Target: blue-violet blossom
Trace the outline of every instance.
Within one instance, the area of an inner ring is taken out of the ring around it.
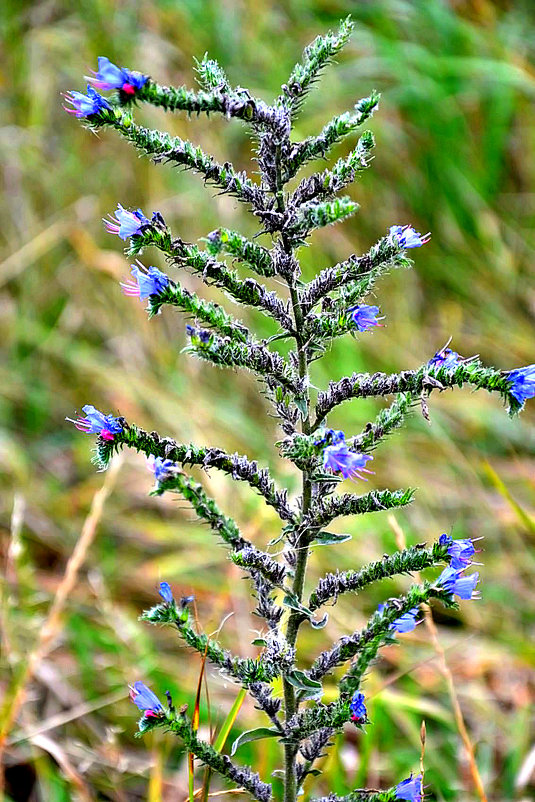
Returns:
[[[64,106],[65,111],[74,115],[78,118],[89,117],[100,112],[103,109],[110,109],[111,107],[105,98],[104,98],[89,85],[87,87],[87,95],[77,91],[73,91],[64,95],[67,103],[71,104],[73,108],[68,108]]]
[[[439,544],[447,547],[448,554],[451,556],[450,566],[458,571],[466,568],[471,564],[471,558],[475,553],[475,549],[471,539],[459,539],[455,540],[450,536],[446,534],[442,534],[439,539]]]
[[[115,216],[109,215],[110,220],[102,218],[108,232],[117,235],[124,241],[128,238],[140,233],[142,227],[151,223],[144,215],[141,209],[134,211],[124,209],[119,203],[115,212]]]
[[[139,266],[131,265],[131,273],[136,281],[121,282],[121,286],[124,294],[130,296],[135,296],[143,300],[147,299],[150,295],[158,295],[169,286],[169,280],[168,276],[155,267],[151,266],[145,269],[139,262]]]
[[[142,74],[125,68],[121,68],[112,63],[107,57],[98,57],[98,71],[94,73],[94,77],[91,80],[95,87],[102,90],[118,89],[130,95],[134,95],[136,90],[141,88],[148,81],[148,76]]]
[[[129,686],[130,690],[130,698],[140,710],[144,712],[145,717],[158,717],[164,713],[164,709],[161,703],[155,694],[141,681],[136,681],[133,686]]]
[[[167,604],[173,604],[174,600],[173,594],[169,583],[165,582],[160,582],[159,587],[159,594],[162,598]]]
[[[428,243],[431,237],[430,231],[424,235],[419,234],[414,228],[408,225],[404,226],[396,225],[390,227],[389,232],[390,237],[396,240],[400,247],[408,249],[418,247]]]
[[[535,363],[525,367],[508,372],[508,379],[513,383],[509,391],[510,393],[522,406],[526,400],[535,396]]]
[[[324,431],[315,441],[315,445],[323,445],[328,444],[330,445],[345,441],[345,436],[344,432],[340,430],[336,430],[329,428]]]
[[[378,321],[383,318],[376,318],[380,311],[379,307],[362,304],[349,308],[348,310],[355,325],[358,331],[363,332],[368,330],[371,328],[382,325]]]
[[[365,468],[366,462],[374,458],[370,455],[351,452],[345,442],[340,442],[328,446],[324,449],[323,456],[323,464],[325,469],[329,469],[334,473],[341,473],[344,478],[357,478],[365,480],[361,473],[374,473]]]
[[[397,798],[409,802],[422,802],[422,775],[417,775],[414,777],[412,775],[397,785],[395,789]]]
[[[395,631],[401,634],[405,634],[414,630],[417,624],[416,620],[419,610],[418,608],[413,608],[405,613],[390,624],[389,629],[391,631]],[[379,604],[378,608],[378,612],[382,612],[385,608],[385,604]]]
[[[78,430],[88,434],[98,434],[104,439],[110,441],[114,441],[114,436],[122,431],[123,427],[119,421],[112,415],[106,415],[98,410],[92,405],[86,405],[82,407],[85,417],[80,416],[75,420],[67,418],[71,422],[73,422]]]
[[[156,482],[164,481],[174,471],[176,467],[172,460],[150,455],[147,459],[147,466],[154,474]]]
[[[476,586],[479,580],[479,571],[467,576],[462,576],[459,571],[448,565],[437,579],[437,585],[442,587],[451,594],[457,596],[463,600],[471,600],[477,596]]]
[[[350,710],[351,720],[355,723],[360,723],[366,720],[367,716],[367,710],[364,701],[365,697],[363,693],[357,690],[353,696],[350,703]]]
[[[440,368],[441,367],[448,369],[454,368],[458,366],[459,362],[462,358],[458,353],[447,347],[445,347],[435,353],[434,357],[428,362],[428,366]]]

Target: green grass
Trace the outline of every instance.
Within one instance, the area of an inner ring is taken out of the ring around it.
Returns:
[[[91,0],[77,5],[8,3],[3,10],[0,79],[3,90],[0,150],[3,157],[0,244],[1,515],[4,575],[2,688],[34,643],[101,479],[90,464],[91,442],[63,420],[88,401],[179,439],[239,450],[265,462],[293,490],[297,480],[270,445],[279,436],[251,376],[216,370],[182,355],[184,319],[170,310],[148,323],[141,305],[121,295],[117,284],[129,271],[118,240],[106,234],[99,220],[119,203],[163,212],[175,231],[191,242],[220,225],[255,233],[239,204],[204,189],[199,179],[139,158],[110,131],[94,137],[61,110],[61,91],[84,88],[82,77],[101,55],[152,74],[162,82],[193,84],[192,59],[207,51],[224,65],[231,79],[268,99],[277,94],[306,42],[352,10],[358,27],[351,43],[312,94],[298,121],[296,136],[304,137],[375,88],[382,93],[381,107],[370,125],[377,139],[374,163],[350,193],[362,208],[349,223],[316,233],[303,259],[306,276],[372,244],[390,224],[410,222],[433,235],[430,245],[415,254],[416,270],[392,273],[376,290],[388,326],[363,338],[339,340],[313,376],[318,387],[353,370],[395,370],[420,365],[453,334],[455,350],[505,369],[533,362],[534,159],[534,12],[521,3],[347,2],[226,3],[204,0],[144,4]],[[5,755],[11,799],[24,800],[24,783],[35,783],[34,799],[65,799],[159,800],[187,798],[187,762],[170,738],[134,740],[136,709],[126,700],[126,683],[141,678],[192,707],[200,663],[168,633],[137,623],[138,613],[153,602],[158,579],[165,578],[181,593],[195,593],[202,628],[211,633],[230,611],[222,637],[249,655],[258,620],[249,618],[248,584],[186,508],[173,500],[148,498],[151,480],[141,458],[130,455],[122,468],[81,576],[67,603],[61,634],[39,669]],[[489,800],[529,800],[535,791],[534,776],[516,786],[533,743],[534,598],[533,406],[511,423],[495,397],[464,391],[432,398],[430,427],[416,410],[408,425],[375,454],[373,486],[419,486],[415,505],[396,516],[411,544],[451,530],[458,537],[484,535],[481,602],[436,615]],[[326,760],[315,793],[344,793],[359,785],[387,786],[418,768],[420,720],[427,720],[426,776],[430,799],[472,801],[474,796],[444,684],[423,628],[387,650],[366,681],[373,723],[365,737],[349,729]],[[252,168],[247,130],[236,122],[174,117],[143,107],[140,119],[191,139],[240,168]],[[351,568],[396,547],[386,515],[365,520],[341,521],[338,529],[355,535],[348,545],[317,548],[311,563],[311,582],[321,571]],[[265,543],[277,533],[274,515],[247,489],[214,472],[203,481],[254,542]],[[369,594],[339,600],[325,630],[305,632],[302,650],[309,655],[362,622],[381,600],[404,587],[404,582],[386,582]],[[348,403],[332,416],[331,425],[358,432],[379,407],[368,401]],[[265,779],[279,764],[278,746],[271,741],[245,745],[236,757],[254,762]],[[236,696],[236,689],[208,671],[213,725],[223,722]],[[70,709],[73,719],[45,732],[67,761],[24,737]],[[229,742],[241,731],[264,722],[248,703],[240,713]],[[15,493],[21,511],[20,536],[11,521]],[[125,699],[97,707],[122,689]],[[66,764],[82,779],[79,790]]]

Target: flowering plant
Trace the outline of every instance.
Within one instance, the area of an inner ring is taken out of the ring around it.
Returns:
[[[379,97],[375,92],[326,124],[318,135],[293,142],[292,125],[305,97],[323,68],[346,44],[353,26],[345,19],[337,32],[314,39],[272,105],[260,100],[241,87],[232,87],[219,64],[206,58],[198,64],[200,91],[162,86],[148,76],[115,65],[103,56],[87,93],[68,93],[69,110],[94,130],[112,128],[153,160],[183,166],[248,206],[271,241],[271,248],[222,227],[209,233],[201,246],[174,236],[159,211],[147,218],[141,209],[129,210],[120,205],[105,222],[108,232],[128,242],[127,255],[134,259],[147,247],[156,247],[178,273],[173,279],[154,266],[132,265],[132,279],[121,284],[125,294],[146,301],[150,317],[167,305],[176,306],[194,320],[186,328],[189,343],[185,352],[218,366],[247,369],[257,377],[282,429],[279,453],[302,474],[301,493],[295,499],[252,459],[214,447],[180,443],[88,405],[74,424],[82,431],[96,435],[96,462],[104,469],[115,451],[127,446],[148,456],[157,494],[180,493],[229,549],[229,558],[251,578],[257,603],[255,612],[266,622],[257,659],[245,659],[222,648],[218,641],[198,632],[186,598],[176,600],[168,582],[160,584],[161,601],[141,616],[144,621],[174,627],[185,641],[252,696],[270,724],[238,737],[231,754],[246,740],[277,738],[282,746],[284,801],[294,802],[334,734],[350,721],[361,730],[368,722],[363,680],[379,649],[416,627],[422,606],[435,598],[449,608],[476,595],[479,573],[468,573],[475,550],[473,542],[443,535],[428,546],[408,547],[355,570],[327,574],[305,595],[308,562],[313,544],[339,544],[349,538],[327,530],[336,517],[396,509],[412,502],[413,489],[337,493],[341,480],[365,481],[372,453],[420,402],[425,416],[430,393],[466,384],[500,394],[514,415],[535,392],[535,365],[507,372],[484,366],[477,357],[465,359],[446,345],[419,368],[396,373],[352,374],[314,393],[310,381],[310,363],[321,357],[334,338],[370,332],[379,325],[379,307],[362,303],[379,278],[393,269],[412,266],[406,251],[423,247],[431,239],[408,225],[394,225],[367,251],[321,271],[308,282],[302,279],[298,251],[316,229],[343,221],[356,212],[357,204],[340,193],[368,169],[375,140],[366,130],[346,157],[287,188],[303,166],[328,154],[332,147],[359,129],[377,109]],[[137,125],[132,114],[136,103],[149,103],[169,111],[220,114],[245,122],[257,140],[258,183],[226,162],[221,164],[188,141]],[[307,669],[298,668],[298,635],[303,624],[322,629],[328,616],[320,610],[343,594],[359,591],[382,578],[424,570],[442,564],[446,566],[438,577],[413,584],[405,595],[385,601],[362,629],[348,633],[322,651]],[[271,784],[200,738],[184,710],[177,711],[168,693],[165,703],[139,679],[131,687],[131,698],[141,711],[140,734],[159,727],[177,734],[191,754],[262,802],[274,796]],[[258,492],[281,520],[282,559],[254,545],[184,469],[186,465],[217,469]],[[180,270],[190,270],[208,285],[215,285],[237,303],[257,309],[273,323],[273,337],[263,340],[223,307],[207,301],[180,285]],[[361,432],[350,437],[327,427],[328,414],[350,398],[395,397]],[[387,790],[357,789],[344,798],[349,802],[423,799],[423,776],[413,774]],[[346,666],[333,701],[323,703],[323,681],[340,666]],[[244,279],[224,259],[237,260],[254,275]],[[286,290],[282,295],[262,283],[273,279]],[[283,339],[292,343],[286,355],[277,349]],[[116,92],[106,100],[94,88]],[[275,682],[282,684],[283,699],[275,694]]]

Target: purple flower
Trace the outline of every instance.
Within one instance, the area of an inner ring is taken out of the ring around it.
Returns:
[[[104,98],[89,85],[87,87],[87,95],[76,91],[73,91],[64,95],[67,103],[71,104],[73,108],[63,107],[67,112],[73,114],[78,118],[89,117],[100,112],[103,109],[110,109],[111,107],[105,98]]]
[[[397,798],[401,800],[405,800],[408,802],[422,802],[423,797],[422,794],[422,775],[417,775],[414,777],[412,775],[397,785],[395,789]]]
[[[535,363],[525,367],[508,372],[508,379],[513,383],[509,390],[510,394],[517,400],[520,405],[523,405],[526,400],[535,396]]]
[[[364,701],[365,697],[362,692],[355,692],[350,703],[350,708],[351,720],[355,723],[361,723],[367,719],[367,710]]]
[[[449,348],[445,347],[435,353],[434,357],[428,362],[428,366],[440,368],[441,367],[448,369],[454,368],[458,366],[459,362],[462,358],[458,353]]]
[[[163,481],[173,472],[176,466],[171,459],[164,459],[150,455],[147,459],[147,463],[148,467],[154,474],[156,481],[159,482]]]
[[[476,572],[467,576],[462,576],[459,571],[451,566],[447,566],[443,571],[437,580],[437,585],[442,586],[449,594],[458,596],[461,600],[471,600],[477,596],[476,586],[479,580],[479,573]]]
[[[173,604],[174,600],[173,594],[169,584],[166,582],[160,582],[159,587],[159,594],[162,598],[167,604]]]
[[[376,318],[380,311],[379,306],[371,306],[362,304],[352,307],[347,310],[351,313],[351,317],[358,331],[362,332],[368,330],[373,327],[380,326],[379,320],[383,318]]]
[[[416,619],[418,612],[418,608],[413,608],[405,613],[394,621],[389,627],[390,631],[395,631],[401,634],[405,634],[414,630],[417,624]],[[385,605],[381,603],[378,607],[378,611],[381,612],[385,609]]]
[[[92,405],[86,405],[82,408],[86,417],[78,417],[75,421],[69,418],[65,418],[74,424],[78,430],[88,434],[98,434],[104,439],[110,441],[114,441],[114,436],[122,431],[123,427],[121,423],[116,418],[111,415],[106,415],[98,410]]]
[[[147,299],[150,295],[158,295],[166,289],[169,284],[169,280],[168,276],[152,265],[146,270],[141,263],[137,263],[141,266],[131,265],[131,273],[136,281],[121,282],[121,286],[124,294],[130,296],[135,296],[143,300]]]
[[[395,225],[390,227],[389,234],[392,239],[395,239],[401,248],[411,248],[420,247],[430,241],[431,234],[429,232],[424,235],[419,234],[415,229],[408,225],[404,226]]]
[[[129,686],[130,690],[130,698],[143,713],[147,717],[156,717],[161,716],[164,712],[164,708],[155,694],[141,681],[136,681],[133,686]]]
[[[442,534],[439,539],[439,544],[448,546],[447,552],[451,557],[450,566],[458,571],[466,568],[471,564],[471,558],[475,553],[475,549],[471,539],[461,539],[455,540],[450,536],[446,534]]]
[[[374,473],[365,468],[366,462],[372,459],[372,456],[353,452],[349,450],[346,442],[340,442],[326,447],[323,452],[323,464],[325,469],[329,469],[334,473],[341,473],[344,478],[361,479],[366,479],[360,473]]]
[[[115,216],[109,215],[110,219],[108,220],[104,218],[103,220],[108,232],[117,235],[124,241],[128,238],[140,233],[142,226],[149,225],[150,221],[145,217],[141,209],[134,211],[125,210],[119,203],[115,212]]]
[[[134,72],[126,68],[120,68],[114,64],[106,57],[98,57],[98,70],[91,80],[95,87],[102,90],[118,89],[130,95],[134,95],[136,90],[141,88],[147,82],[148,77],[138,72]]]

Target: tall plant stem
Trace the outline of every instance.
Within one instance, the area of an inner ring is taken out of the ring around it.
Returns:
[[[308,362],[306,348],[302,340],[303,320],[299,292],[294,281],[288,281],[295,327],[295,337],[298,360],[299,376],[306,391],[306,416],[302,419],[301,430],[304,434],[310,434],[309,394],[308,389]],[[296,557],[295,572],[292,589],[294,595],[300,602],[303,594],[309,551],[309,544],[306,532],[302,532],[296,547]],[[293,744],[285,744],[284,802],[295,802],[297,795],[296,763],[297,747]],[[298,704],[294,687],[283,676],[284,706],[286,723],[297,711]],[[286,634],[287,641],[291,648],[295,646],[301,621],[301,614],[293,609],[289,616]],[[312,497],[312,484],[308,472],[304,471],[302,478],[302,516],[306,515],[310,508]],[[280,166],[280,152],[277,152],[277,190],[276,195],[278,211],[283,212],[285,208]],[[282,230],[281,237],[284,250],[291,257],[293,249]]]

